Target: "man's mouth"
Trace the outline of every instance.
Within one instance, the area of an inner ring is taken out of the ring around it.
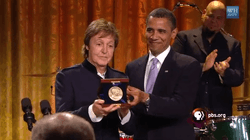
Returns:
[[[155,41],[151,41],[148,43],[155,44],[159,44],[160,42]]]
[[[212,25],[211,27],[210,25],[210,29],[216,29],[218,27],[216,25]]]
[[[103,56],[98,56],[102,59],[107,59],[109,57]]]

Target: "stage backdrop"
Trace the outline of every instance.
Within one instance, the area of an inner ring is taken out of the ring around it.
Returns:
[[[92,21],[99,18],[104,18],[115,23],[120,33],[120,41],[112,62],[110,66],[123,72],[127,63],[147,53],[147,48],[145,40],[145,19],[149,12],[158,7],[164,7],[172,10],[178,0],[1,0],[0,3],[0,140],[26,140],[30,138],[30,133],[27,128],[27,124],[23,120],[23,113],[21,107],[21,99],[26,97],[30,98],[33,106],[33,112],[38,121],[42,116],[39,104],[41,100],[49,100],[53,109],[52,112],[55,113],[54,88],[55,77],[57,70],[74,65],[83,61],[81,50],[83,43],[84,32],[88,24]],[[245,0],[238,1],[234,0],[224,0],[225,5],[230,6],[239,6],[239,19],[226,19],[225,30],[231,34],[242,43],[242,51],[244,60],[245,72],[245,81],[240,87],[234,88],[234,98],[242,97],[246,97],[250,95],[249,86],[249,66],[250,62],[249,53],[250,28],[249,27],[250,21],[249,2]],[[177,18],[178,30],[185,30],[195,28],[201,25],[200,14],[198,10],[188,7],[176,9],[175,13]],[[211,0],[187,0],[190,2],[194,2],[200,9],[204,9]],[[242,115],[242,112],[237,112],[234,105],[234,115]]]

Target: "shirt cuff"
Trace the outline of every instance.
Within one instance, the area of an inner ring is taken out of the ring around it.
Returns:
[[[130,109],[126,116],[122,119],[121,118],[119,114],[118,115],[121,121],[121,125],[127,124],[126,123],[130,120],[131,114]]]
[[[94,114],[93,109],[93,104],[91,104],[88,108],[88,113],[90,118],[92,122],[99,122],[104,118],[102,117],[98,117]]]

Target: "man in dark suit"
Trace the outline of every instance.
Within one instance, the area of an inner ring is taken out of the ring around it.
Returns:
[[[64,69],[57,74],[55,86],[56,90],[56,112],[63,112],[68,111],[72,113],[80,116],[84,118],[91,123],[94,129],[96,140],[119,140],[118,128],[127,134],[133,134],[133,113],[130,112],[128,108],[120,108],[120,106],[113,104],[107,106],[103,106],[105,102],[104,100],[98,98],[98,89],[100,85],[101,78],[128,78],[125,74],[109,67],[108,64],[112,59],[114,51],[118,44],[119,38],[118,33],[116,29],[114,24],[103,19],[99,19],[92,22],[88,27],[85,32],[84,41],[84,45],[83,50],[85,59],[83,63]]]
[[[207,7],[204,11],[202,17],[203,25],[196,29],[186,31],[182,31],[178,33],[172,46],[175,51],[191,56],[195,58],[200,62],[202,69],[203,73],[201,79],[197,98],[195,107],[207,108],[211,111],[216,114],[226,114],[226,116],[232,116],[232,92],[231,87],[238,86],[242,84],[244,75],[243,70],[243,66],[241,50],[241,45],[239,41],[230,36],[225,34],[222,29],[224,25],[226,13],[225,6],[222,2],[216,1],[211,1]]]
[[[136,130],[134,134],[134,140],[194,140],[194,131],[192,126],[188,124],[187,119],[190,115],[190,111],[192,110],[198,87],[199,80],[201,73],[199,62],[192,57],[174,52],[170,46],[170,41],[174,38],[177,33],[176,22],[176,18],[172,12],[164,8],[159,8],[152,11],[148,16],[146,22],[147,26],[146,33],[147,43],[150,50],[148,54],[140,58],[129,63],[126,67],[126,73],[129,77],[130,86],[128,86],[127,93],[129,96],[133,96],[135,98],[129,103],[133,106],[132,110],[136,117]]]

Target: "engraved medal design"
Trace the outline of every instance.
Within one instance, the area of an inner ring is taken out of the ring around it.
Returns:
[[[123,96],[123,92],[121,88],[117,86],[114,86],[110,88],[108,92],[108,95],[111,100],[115,101],[119,101]]]

